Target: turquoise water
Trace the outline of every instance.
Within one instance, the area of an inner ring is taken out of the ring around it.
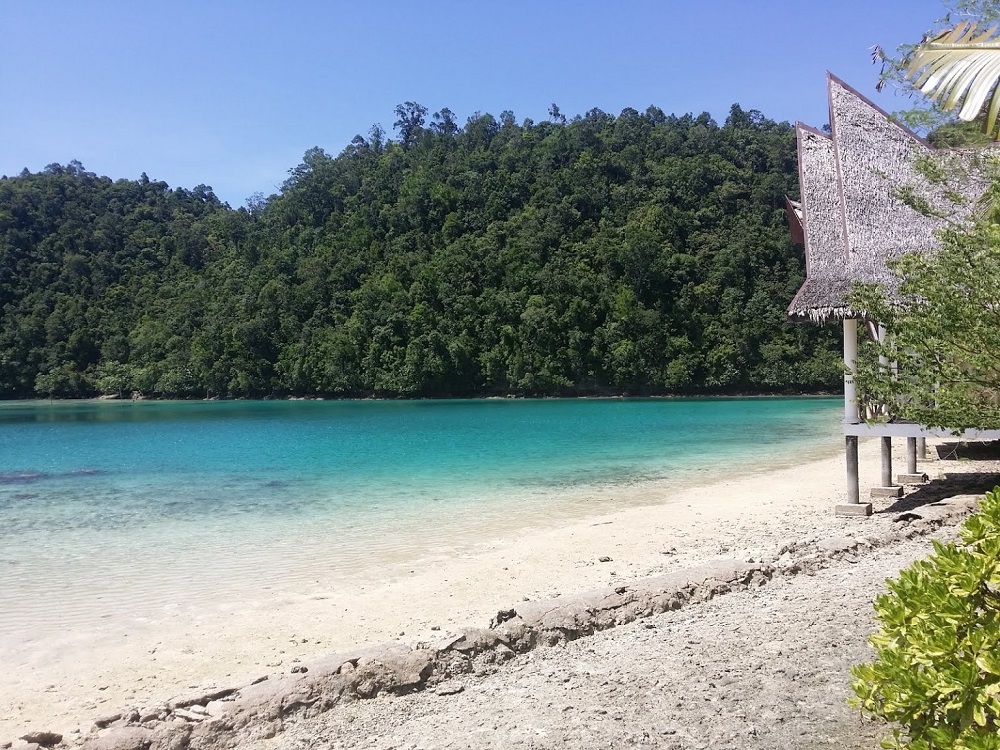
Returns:
[[[507,400],[356,402],[0,402],[0,629],[23,626],[41,613],[68,622],[93,616],[93,601],[125,601],[157,611],[183,592],[187,599],[199,592],[190,581],[210,579],[203,592],[344,574],[437,549],[461,547],[489,534],[612,510],[625,502],[614,494],[620,486],[651,481],[690,484],[709,477],[718,466],[737,467],[750,458],[779,464],[832,445],[839,426],[840,399],[628,400]],[[173,580],[186,581],[181,589],[170,588]]]

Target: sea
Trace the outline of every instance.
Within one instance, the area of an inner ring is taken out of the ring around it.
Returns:
[[[59,628],[89,627],[120,605],[154,614],[181,598],[188,604],[250,589],[286,588],[327,576],[376,575],[386,565],[444,550],[458,553],[486,539],[609,512],[635,502],[635,485],[656,484],[662,493],[758,467],[778,467],[831,452],[838,446],[842,400],[835,398],[729,398],[721,399],[673,399],[119,402],[113,401],[0,402],[0,634],[57,622]]]

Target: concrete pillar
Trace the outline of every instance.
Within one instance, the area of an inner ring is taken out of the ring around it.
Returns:
[[[846,435],[845,442],[847,485],[846,503],[837,505],[834,513],[839,516],[870,516],[872,512],[872,503],[860,504],[858,444],[858,436]]]
[[[856,385],[853,379],[853,372],[856,366],[858,347],[858,320],[846,318],[843,322],[843,353],[845,370],[844,379],[844,424],[856,424],[860,422]],[[855,516],[867,516],[872,514],[872,503],[860,504],[860,495],[858,447],[858,437],[853,435],[845,435],[846,476],[846,503],[837,505],[834,512],[838,515]]]
[[[917,438],[917,454],[920,459],[927,459],[927,453],[926,438],[920,437],[922,438]]]
[[[881,487],[893,487],[892,472],[891,438],[887,436],[881,437]]]
[[[907,440],[907,469],[905,474],[901,474],[896,478],[900,485],[917,485],[924,484],[927,480],[927,475],[917,472],[918,447],[921,440],[915,437],[909,437]]]
[[[846,456],[847,478],[847,502],[851,504],[860,504],[859,464],[858,447],[858,436],[846,436]]]
[[[845,373],[844,378],[844,400],[845,412],[844,423],[849,424],[855,424],[860,423],[856,385],[853,379],[853,372],[856,366],[858,347],[858,321],[854,319],[844,319],[843,324],[844,341],[843,345]]]

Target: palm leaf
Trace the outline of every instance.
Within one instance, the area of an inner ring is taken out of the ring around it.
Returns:
[[[975,23],[962,22],[955,27],[921,43],[914,52],[905,77],[911,80],[918,90],[947,110],[959,108],[958,117],[971,122],[979,117],[986,102],[991,101],[983,131],[995,135],[1000,106],[1000,96],[997,85],[1000,80],[1000,37],[997,25],[980,32]]]

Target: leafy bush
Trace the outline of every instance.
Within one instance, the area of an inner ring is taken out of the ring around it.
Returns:
[[[897,579],[888,582],[888,592],[879,596],[874,604],[881,629],[870,639],[878,655],[875,662],[854,667],[852,687],[857,696],[852,702],[864,711],[898,725],[882,743],[883,747],[916,750],[1000,750],[1000,533],[1000,486],[985,496],[978,513],[967,519],[960,532],[960,544],[934,542],[935,553],[903,570]]]

